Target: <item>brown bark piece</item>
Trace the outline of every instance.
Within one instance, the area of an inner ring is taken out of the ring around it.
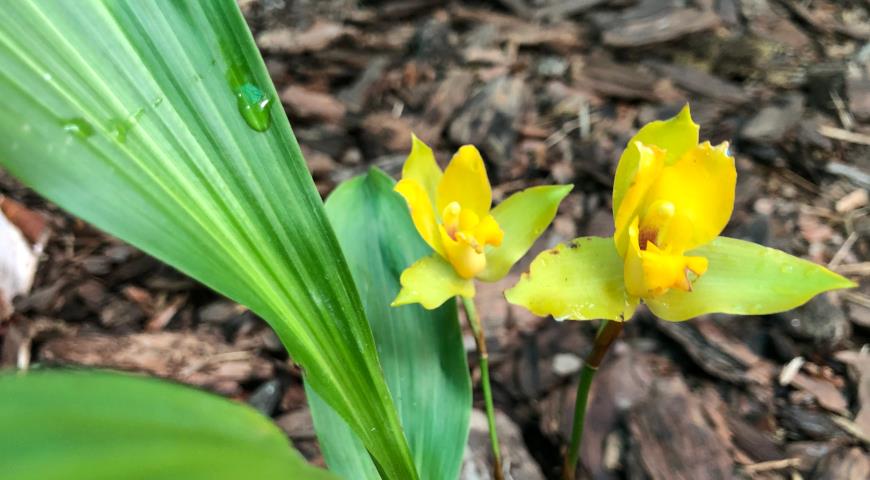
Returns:
[[[746,374],[747,364],[722,350],[718,345],[708,340],[700,333],[696,327],[687,322],[669,322],[657,319],[656,324],[660,330],[683,347],[691,358],[706,372],[721,379],[740,385],[745,384],[748,380]]]
[[[280,93],[281,100],[287,107],[290,114],[297,118],[307,120],[318,120],[330,123],[338,123],[342,121],[346,113],[346,109],[343,103],[330,94],[316,91],[297,85],[290,85]]]
[[[477,144],[481,149],[486,160],[503,169],[509,168],[514,145],[517,137],[516,128],[528,103],[529,91],[523,79],[515,76],[504,76],[493,80],[471,98],[466,107],[454,120],[450,126],[449,133],[450,139],[457,144]],[[492,173],[498,173],[498,169]]]
[[[433,148],[437,148],[442,133],[456,111],[465,104],[468,99],[474,79],[473,75],[466,71],[456,71],[449,74],[439,85],[432,96],[421,119],[415,124],[414,129],[417,136]]]
[[[699,399],[691,393],[681,377],[670,377],[656,380],[648,399],[633,408],[628,420],[629,430],[638,443],[640,457],[644,470],[654,480],[692,480],[702,478],[711,480],[732,478],[733,463],[725,447],[715,432],[706,422]]]
[[[143,372],[232,394],[242,391],[239,383],[255,379],[266,379],[272,376],[274,371],[272,364],[249,351],[235,351],[221,339],[213,335],[169,332],[124,335],[120,336],[100,335],[58,338],[46,341],[39,352],[40,360],[54,364],[72,364]]]
[[[651,16],[618,22],[606,29],[603,34],[603,41],[605,45],[613,47],[637,47],[659,43],[679,38],[685,35],[711,29],[719,24],[719,17],[713,12],[687,8],[676,8],[663,11]]]
[[[265,31],[257,37],[257,43],[262,49],[288,54],[299,54],[307,52],[315,52],[325,49],[344,36],[349,32],[348,28],[341,24],[319,20],[303,30],[288,28],[283,28]]]
[[[854,447],[849,449],[841,449],[832,452],[821,460],[814,471],[813,480],[865,480],[870,478],[870,456],[860,448]]]

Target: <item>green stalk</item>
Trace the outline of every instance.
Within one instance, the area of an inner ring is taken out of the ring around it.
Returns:
[[[462,300],[466,313],[469,324],[474,334],[480,358],[481,378],[481,382],[484,395],[489,431],[491,446],[493,454],[493,462],[494,476],[495,480],[503,480],[502,462],[498,437],[496,428],[494,408],[489,375],[489,364],[484,332],[477,313],[473,298],[462,296]]]
[[[597,372],[603,358],[609,348],[623,329],[623,322],[606,320],[602,324],[596,336],[592,351],[588,354],[581,371],[577,391],[570,446],[566,453],[563,474],[563,480],[574,480],[581,446],[589,393],[593,378]]]

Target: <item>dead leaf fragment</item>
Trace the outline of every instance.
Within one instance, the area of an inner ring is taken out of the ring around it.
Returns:
[[[35,275],[38,257],[22,233],[4,214],[0,214],[0,321],[7,319],[13,311],[12,300],[17,296],[29,292]]]

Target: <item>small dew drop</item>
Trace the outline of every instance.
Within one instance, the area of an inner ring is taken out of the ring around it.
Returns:
[[[93,135],[94,131],[93,126],[83,118],[77,117],[69,119],[63,121],[62,126],[65,132],[83,139],[88,138]]]
[[[269,110],[272,103],[272,99],[267,97],[265,93],[258,87],[250,83],[246,83],[240,86],[235,93],[236,95],[238,108],[240,113],[250,127],[256,131],[263,132],[269,128],[271,123],[271,118]]]
[[[108,122],[108,128],[113,138],[117,141],[122,144],[126,142],[127,134],[131,126],[129,123],[124,120],[118,119],[113,119]]]
[[[161,105],[163,101],[163,97],[158,97],[153,100],[151,105],[152,105],[153,108],[156,108]]]
[[[567,315],[565,316],[555,317],[555,316],[553,317],[555,321],[560,322],[561,322],[565,321],[568,317]]]
[[[792,273],[793,269],[794,269],[792,265],[783,265],[780,270],[782,272],[780,273],[787,274]]]
[[[232,65],[226,75],[231,90],[236,98],[239,112],[249,127],[259,132],[264,132],[271,126],[270,110],[273,100],[251,81],[251,76],[242,65]]]
[[[126,119],[116,118],[110,119],[107,125],[107,128],[115,140],[122,144],[126,142],[128,132],[132,129],[144,113],[144,109],[140,108],[135,112],[127,117]]]
[[[42,73],[42,77],[45,81],[50,82],[51,82],[53,78],[51,74],[47,72]]]

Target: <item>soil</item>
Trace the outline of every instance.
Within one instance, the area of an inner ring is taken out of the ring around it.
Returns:
[[[321,194],[373,165],[398,174],[415,131],[445,161],[460,144],[476,143],[486,157],[497,201],[515,191],[536,184],[572,183],[576,186],[531,254],[577,236],[612,234],[611,179],[622,147],[641,124],[673,115],[688,101],[705,140],[729,141],[738,166],[737,202],[725,235],[756,241],[829,266],[859,283],[859,289],[819,296],[803,307],[778,315],[744,317],[713,315],[682,323],[663,322],[640,310],[606,358],[592,391],[580,478],[611,479],[870,479],[870,215],[870,2],[857,0],[796,2],[785,0],[503,0],[492,2],[302,0],[240,0]],[[30,242],[45,242],[32,288],[13,302],[14,312],[0,326],[0,360],[3,368],[75,364],[141,371],[195,385],[249,403],[272,417],[312,463],[322,463],[297,369],[265,322],[160,262],[64,213],[0,171],[3,213],[21,227]],[[577,372],[591,345],[595,324],[541,319],[502,302],[501,291],[516,280],[525,263],[501,283],[480,286],[479,295],[492,362],[495,400],[510,438],[505,444],[514,479],[560,478],[561,452],[569,434]],[[485,451],[479,436],[486,422],[476,421],[469,464]],[[475,381],[475,406],[482,406],[474,351],[468,351]],[[463,478],[488,478],[487,474],[467,467]]]

